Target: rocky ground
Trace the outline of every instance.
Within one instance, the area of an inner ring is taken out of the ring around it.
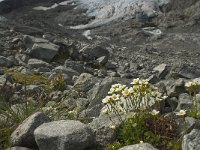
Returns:
[[[108,7],[101,6],[100,13],[96,17],[92,15],[88,16],[88,8],[81,5],[81,1],[45,0],[6,0],[0,2],[0,75],[1,97],[12,105],[23,104],[26,98],[32,101],[44,100],[43,108],[47,108],[56,102],[61,102],[59,108],[62,106],[73,112],[76,110],[76,118],[92,123],[89,126],[78,121],[59,121],[67,117],[62,115],[53,122],[42,113],[37,113],[28,118],[11,136],[11,146],[18,146],[32,148],[38,148],[42,150],[52,149],[68,149],[73,150],[80,149],[88,149],[97,145],[103,147],[113,141],[115,134],[109,127],[110,125],[109,119],[105,117],[98,117],[103,106],[101,101],[106,95],[112,84],[117,83],[128,84],[134,78],[148,78],[151,83],[159,87],[159,90],[168,95],[168,99],[160,111],[165,114],[173,110],[180,110],[183,105],[190,105],[191,99],[183,84],[191,79],[200,78],[200,0],[182,0],[164,1],[166,4],[153,5],[156,9],[156,15],[149,15],[149,8],[138,16],[127,11],[128,15],[109,20],[107,17],[117,15],[110,12],[115,5]],[[75,139],[72,141],[65,141],[60,135],[62,131],[66,131],[65,135],[65,139]],[[150,145],[143,144],[146,149],[155,149]],[[51,138],[56,136],[59,142],[55,143]],[[183,150],[193,150],[185,145]],[[198,135],[200,139],[199,130],[193,133]],[[63,81],[65,84],[59,82],[57,87],[57,80]],[[54,132],[47,132],[53,128]],[[47,133],[44,138],[41,134]],[[44,145],[46,141],[50,145]],[[150,9],[150,13],[155,10]],[[190,141],[189,137],[186,141]],[[28,90],[28,97],[26,93]]]

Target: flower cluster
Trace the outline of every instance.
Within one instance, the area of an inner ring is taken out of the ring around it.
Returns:
[[[200,79],[198,78],[196,79],[195,79],[192,81],[187,82],[185,85],[185,87],[189,89],[190,91],[194,92],[200,88]]]
[[[158,92],[157,88],[150,84],[148,80],[142,80],[138,78],[134,79],[131,83],[132,86],[129,87],[125,85],[119,84],[113,84],[108,94],[102,101],[105,105],[104,110],[103,108],[103,113],[113,113],[118,114],[123,113],[127,114],[131,112],[136,112],[146,110],[150,111],[152,106],[157,102],[159,103],[159,102],[167,97],[162,97],[162,94]],[[156,116],[159,112],[155,110],[151,113]]]

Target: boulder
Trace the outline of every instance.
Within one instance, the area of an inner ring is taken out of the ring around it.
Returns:
[[[43,60],[47,62],[49,62],[55,57],[58,52],[60,47],[59,46],[54,44],[55,43],[52,43],[45,39],[39,38],[38,38],[31,36],[26,35],[23,40],[25,44],[25,45],[28,49],[28,53],[31,57]]]
[[[129,145],[121,148],[118,150],[158,150],[158,149],[153,147],[151,144],[147,143],[143,143],[141,144]]]
[[[11,67],[12,65],[12,61],[11,61],[7,58],[3,56],[0,56],[0,67]]]
[[[194,129],[188,134],[184,135],[182,145],[182,150],[199,150],[200,148],[200,130],[198,129]]]
[[[124,79],[116,77],[115,78],[111,77],[107,77],[105,78],[99,82],[96,83],[93,87],[88,93],[89,97],[88,95],[89,102],[90,100],[89,108],[91,108],[96,105],[98,104],[102,104],[102,99],[106,97],[104,96],[107,96],[108,92],[113,84],[120,83],[126,84],[130,84],[131,80],[132,79]]]
[[[157,72],[158,72],[158,76],[160,79],[164,79],[169,72],[170,70],[170,66],[169,66],[166,64],[161,64],[157,66],[156,66],[153,70]]]
[[[34,130],[42,124],[50,121],[50,120],[47,116],[40,112],[38,112],[32,115],[22,122],[22,124],[18,126],[16,130],[12,133],[10,140],[11,146],[19,146],[31,148],[37,148],[37,145],[35,141],[33,133],[34,133]]]
[[[193,66],[186,64],[174,64],[172,68],[170,73],[170,77],[175,78],[179,78],[192,79],[200,77],[200,70],[197,66]]]
[[[28,65],[31,69],[36,68],[42,68],[40,67],[44,68],[42,67],[51,68],[53,67],[48,63],[42,60],[31,58],[33,59],[29,59],[28,61]]]
[[[96,45],[88,45],[86,46],[79,51],[82,56],[85,60],[93,60],[99,58],[103,56],[106,57],[106,58],[103,59],[109,58],[108,57],[109,57],[109,52],[108,50],[103,48],[103,47]]]
[[[89,125],[91,128],[95,136],[95,140],[97,145],[102,146],[106,146],[108,144],[113,142],[116,138],[117,132],[121,123],[117,117],[117,116],[112,115],[112,122],[109,117],[110,116],[104,115],[101,116],[93,120]]]
[[[193,105],[193,101],[191,96],[187,93],[182,93],[181,95],[180,93],[178,100],[178,104],[177,109],[178,111],[182,109],[187,110],[191,109]]]
[[[176,80],[174,84],[172,85],[168,91],[168,95],[171,97],[174,97],[172,96],[178,97],[179,95],[179,94],[187,92],[186,91],[185,84],[185,80],[181,78],[177,80]]]
[[[59,46],[58,46],[54,44],[49,42],[50,43],[35,43],[32,48],[29,54],[31,56],[35,58],[41,59],[45,61],[50,62],[54,57],[57,53],[59,49]]]
[[[88,126],[78,121],[70,120],[62,120],[58,121],[54,121],[49,123],[46,123],[37,128],[34,133],[35,139],[37,143],[40,150],[83,150],[88,148],[93,145],[92,144],[93,138],[91,130]]]
[[[76,89],[78,91],[82,92],[86,92],[90,90],[95,84],[97,81],[97,80],[93,75],[86,73],[82,73],[75,82],[74,85],[74,89]]]

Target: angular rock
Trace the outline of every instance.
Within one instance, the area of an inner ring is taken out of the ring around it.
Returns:
[[[12,62],[10,60],[3,56],[0,56],[0,67],[11,67],[12,66]]]
[[[29,54],[31,54],[29,55],[35,58],[41,59],[45,61],[50,62],[52,60],[59,50],[59,46],[56,45],[52,43],[35,43],[32,48]]]
[[[90,102],[89,107],[90,108],[98,104],[102,104],[102,99],[106,97],[104,96],[107,96],[108,92],[110,89],[112,84],[120,83],[127,84],[128,84],[132,81],[128,79],[115,78],[111,77],[107,77],[105,78],[101,81],[96,83],[92,89],[88,92],[88,98]]]
[[[169,72],[170,70],[170,66],[169,66],[166,64],[161,64],[157,66],[153,69],[153,70],[158,72],[158,76],[160,79],[164,79]]]
[[[34,59],[29,59],[28,61],[28,65],[31,69],[36,68],[44,67],[51,68],[53,67],[48,63],[44,61],[36,59],[32,58]]]
[[[97,45],[89,45],[87,46],[86,46],[79,51],[83,57],[84,59],[89,60],[93,60],[98,58],[104,56],[108,58],[109,56],[109,51]]]
[[[40,112],[37,112],[29,117],[25,120],[24,120],[22,124],[18,126],[16,130],[12,133],[10,140],[12,146],[19,146],[31,148],[37,148],[37,145],[35,141],[33,133],[34,133],[34,130],[42,124],[50,121],[50,120],[47,116]]]
[[[185,80],[181,78],[177,80],[176,80],[174,84],[170,89],[168,92],[168,95],[172,97],[174,97],[172,96],[178,97],[179,94],[187,92],[186,91],[185,84]]]
[[[93,145],[92,144],[93,138],[91,130],[88,126],[78,121],[68,120],[62,120],[58,121],[54,121],[49,123],[46,123],[37,128],[34,133],[35,139],[40,150],[78,150],[76,149],[83,150],[88,148]]]
[[[200,69],[195,66],[191,66],[187,64],[174,64],[172,68],[170,73],[170,77],[177,78],[193,79],[196,78],[200,77]]]
[[[182,109],[187,110],[191,109],[193,105],[193,101],[191,96],[187,93],[183,93],[179,95],[178,102],[177,110],[181,110]]]
[[[99,66],[103,66],[107,63],[108,59],[108,57],[104,56],[100,57],[97,59],[97,62]]]
[[[151,144],[147,143],[143,143],[141,144],[129,145],[121,148],[118,150],[158,150],[158,149],[153,147]]]
[[[80,73],[82,73],[86,72],[84,68],[84,65],[78,62],[79,61],[66,60],[64,64],[64,67],[69,68],[71,68],[76,71]]]
[[[111,122],[110,118],[107,115],[101,116],[95,119],[90,123],[89,122],[89,126],[90,126],[92,130],[95,135],[95,140],[97,145],[101,146],[105,146],[110,143],[112,143],[115,139],[116,141],[116,138],[117,132],[121,123],[117,117],[113,115],[112,118],[112,120]],[[115,129],[112,128],[112,126],[115,126]],[[113,124],[113,121],[112,123],[113,120],[114,122],[116,124]]]
[[[194,129],[188,134],[184,135],[182,145],[182,150],[199,150],[200,148],[200,130],[198,129]]]
[[[28,54],[32,57],[43,60],[49,62],[55,57],[58,52],[60,47],[59,46],[52,43],[47,40],[41,38],[37,38],[32,36],[25,35],[23,40],[25,44],[26,47],[29,48]]]
[[[149,83],[154,84],[158,83],[159,82],[159,78],[155,75],[151,75],[149,78],[148,77]]]
[[[86,92],[90,90],[95,84],[97,81],[97,80],[93,75],[86,73],[82,73],[75,82],[74,85],[74,89],[78,90],[76,91]]]

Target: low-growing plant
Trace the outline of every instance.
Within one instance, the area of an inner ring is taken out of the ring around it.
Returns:
[[[51,79],[50,85],[50,89],[54,90],[58,90],[63,91],[65,90],[67,85],[66,84],[64,77],[65,76],[61,73],[56,73],[58,74],[54,74],[56,75],[52,77],[54,78]]]
[[[200,119],[200,97],[197,97],[197,95],[200,90],[200,79],[195,79],[191,81],[190,81],[185,84],[185,86],[189,92],[190,94],[193,98],[193,105],[192,109],[188,112],[188,116],[192,117],[196,119]]]
[[[120,144],[125,145],[135,144],[139,143],[144,142],[150,143],[162,150],[170,150],[174,147],[180,147],[180,143],[175,141],[180,137],[177,137],[177,125],[173,118],[163,116],[159,114],[160,104],[161,101],[167,97],[162,95],[162,93],[158,92],[158,89],[152,85],[146,80],[134,79],[131,86],[129,87],[125,85],[117,84],[113,85],[108,93],[109,95],[105,97],[102,101],[105,105],[102,111],[104,113],[110,115],[114,113],[118,118],[121,122],[121,126],[119,130],[118,137],[117,139]],[[110,117],[110,118],[112,122],[112,118]]]

